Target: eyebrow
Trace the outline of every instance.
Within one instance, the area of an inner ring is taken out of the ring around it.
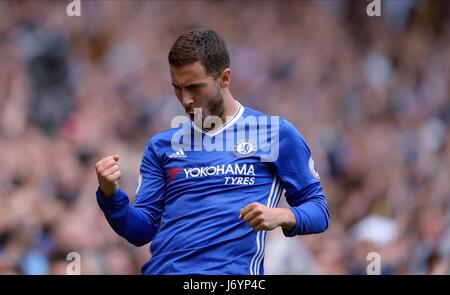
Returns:
[[[201,83],[192,83],[185,86],[185,88],[192,87],[201,87],[206,85],[206,83],[199,82]],[[171,84],[175,87],[177,87],[181,88],[182,87],[172,82]]]

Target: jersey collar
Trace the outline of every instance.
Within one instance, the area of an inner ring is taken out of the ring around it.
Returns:
[[[209,136],[214,136],[222,132],[234,124],[242,115],[244,111],[244,106],[243,106],[236,100],[239,106],[238,109],[233,116],[229,119],[219,128],[213,131],[209,131],[207,130],[201,129],[197,126],[191,120],[191,126],[193,126],[194,130],[202,133]]]

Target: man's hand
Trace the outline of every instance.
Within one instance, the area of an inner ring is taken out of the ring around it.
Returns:
[[[114,156],[109,156],[102,159],[96,163],[95,167],[99,184],[100,189],[105,197],[112,197],[116,193],[119,188],[118,180],[121,176],[121,172],[119,167],[117,163],[121,157],[118,155],[112,155]]]
[[[287,208],[269,208],[259,203],[254,202],[241,209],[239,218],[244,220],[256,231],[262,230],[266,230],[270,231],[280,226],[284,229],[288,231],[292,230],[296,226],[296,221],[295,216],[291,210]]]

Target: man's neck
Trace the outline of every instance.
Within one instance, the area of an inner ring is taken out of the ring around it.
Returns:
[[[237,112],[239,108],[239,104],[238,103],[233,97],[229,91],[225,91],[227,92],[224,95],[224,111],[220,117],[223,123],[225,124],[228,120],[231,117]]]
[[[214,127],[210,129],[204,129],[210,132],[214,131],[218,129],[229,120],[236,114],[239,108],[239,103],[234,99],[229,91],[226,91],[224,95],[224,110],[222,114],[220,116],[221,122],[222,120],[222,125],[218,126],[219,125],[214,124]]]

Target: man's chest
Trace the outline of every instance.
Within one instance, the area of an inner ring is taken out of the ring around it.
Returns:
[[[177,188],[194,184],[207,186],[253,186],[267,178],[273,178],[273,169],[269,162],[261,162],[258,152],[246,157],[240,156],[233,152],[225,151],[214,151],[210,152],[194,151],[185,151],[181,149],[177,152],[167,153],[163,169],[166,174],[166,186],[169,190],[172,188]]]

